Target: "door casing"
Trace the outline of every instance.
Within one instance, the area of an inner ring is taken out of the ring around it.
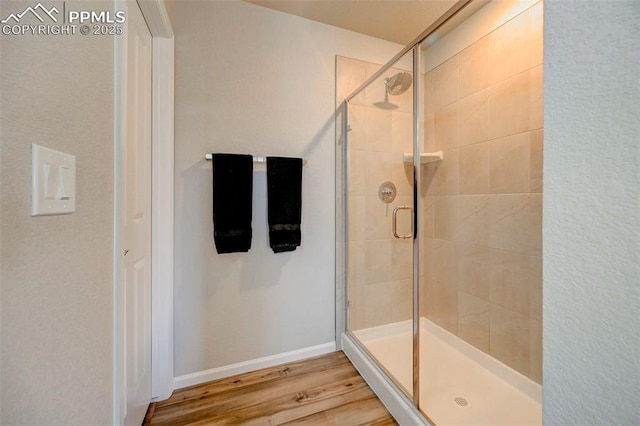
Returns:
[[[152,224],[151,234],[152,260],[151,271],[152,305],[151,335],[152,401],[167,399],[174,389],[173,350],[173,271],[174,233],[173,220],[174,196],[174,36],[164,0],[137,0],[152,36],[152,204],[151,208]],[[126,99],[122,93],[123,38],[115,36],[114,63],[115,90],[114,109],[115,138],[114,143],[114,275],[113,368],[113,423],[117,425],[122,423],[123,384],[121,378],[123,365],[120,323],[123,313],[122,306],[121,256],[123,249],[121,238],[122,184],[121,174],[122,168],[120,152],[122,115],[124,111],[121,103]],[[122,1],[115,0],[115,10],[125,10]]]

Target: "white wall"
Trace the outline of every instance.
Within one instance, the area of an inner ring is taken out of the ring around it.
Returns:
[[[545,0],[544,103],[544,261],[544,416],[546,424],[640,424],[640,173],[640,2],[634,0],[569,2],[557,0]]]
[[[113,38],[94,36],[1,36],[0,81],[0,137],[2,154],[0,168],[2,195],[0,203],[2,241],[0,246],[1,270],[1,321],[0,386],[2,390],[0,424],[108,424],[112,422],[112,372],[113,276]],[[30,217],[31,142],[76,155],[76,211],[72,215],[37,217]],[[19,13],[34,2],[9,2],[1,1],[0,16],[4,17],[12,12]],[[67,2],[67,7],[109,10],[111,2]]]
[[[176,36],[176,192],[175,373],[181,375],[334,341],[334,251],[334,167],[335,54],[384,63],[400,50],[401,46],[239,1],[184,1],[173,1],[173,23]],[[213,244],[211,166],[203,158],[206,152],[223,152],[305,157],[309,164],[304,168],[303,197],[302,246],[292,253],[274,254],[268,246],[266,219],[266,182],[264,166],[256,166],[254,173],[253,243],[250,253],[217,255]]]

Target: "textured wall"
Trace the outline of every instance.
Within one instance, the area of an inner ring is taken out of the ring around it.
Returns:
[[[176,376],[333,341],[335,309],[334,298],[335,277],[334,170],[335,55],[364,56],[373,62],[383,63],[399,50],[401,46],[242,2],[175,1],[173,5],[173,24],[176,37],[176,170],[175,348]],[[268,246],[266,220],[266,179],[264,166],[255,166],[254,179],[253,243],[250,253],[217,255],[213,243],[211,165],[202,159],[206,152],[249,153],[259,155],[301,156],[308,160],[303,175],[302,245],[294,252],[275,255]]]
[[[545,62],[544,163],[545,187],[543,218],[544,250],[544,416],[546,424],[640,424],[640,364],[640,217],[640,81],[640,1],[590,1],[572,2],[545,0]]]
[[[1,214],[1,334],[2,338],[0,377],[2,408],[0,424],[109,424],[112,418],[112,332],[113,150],[113,38],[94,36],[2,36],[0,91],[2,95],[0,108],[1,150],[0,179],[2,183]],[[71,215],[40,217],[30,217],[31,142],[76,155],[76,212]],[[3,2],[0,6],[0,16],[21,11],[33,2]],[[67,2],[68,7],[109,9],[111,2]]]

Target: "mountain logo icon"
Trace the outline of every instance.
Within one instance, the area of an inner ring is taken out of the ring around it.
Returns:
[[[19,23],[22,18],[29,13],[36,17],[41,23],[44,23],[44,19],[43,16],[47,16],[57,24],[58,20],[54,15],[59,13],[59,10],[55,7],[48,9],[40,3],[33,7],[29,6],[23,12],[18,14],[12,13],[3,20],[0,23],[5,24],[12,20],[16,23]]]

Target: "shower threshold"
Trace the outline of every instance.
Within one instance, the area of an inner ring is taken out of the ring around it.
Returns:
[[[425,318],[421,318],[420,331],[420,408],[437,425],[459,424],[472,425],[542,425],[541,397],[543,388],[538,384],[450,333]],[[406,389],[412,389],[412,324],[410,320],[352,332],[356,337],[389,373]]]

